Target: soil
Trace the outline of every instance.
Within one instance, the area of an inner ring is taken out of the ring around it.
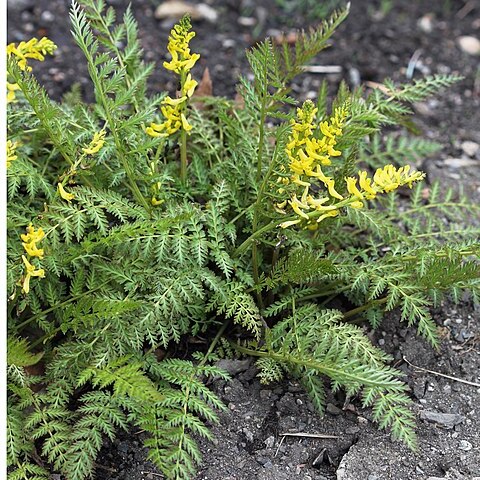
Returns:
[[[457,307],[448,302],[433,313],[444,337],[439,351],[434,351],[415,335],[415,331],[400,324],[393,313],[378,331],[370,333],[373,341],[394,355],[396,367],[404,371],[411,390],[418,421],[419,450],[414,454],[371,423],[371,411],[360,409],[358,400],[330,396],[325,417],[318,416],[299,386],[289,381],[266,387],[259,384],[253,364],[230,361],[226,365],[235,375],[229,383],[217,381],[211,385],[228,407],[213,430],[216,441],[201,443],[204,460],[196,478],[200,480],[232,480],[333,479],[344,480],[469,479],[480,478],[480,310],[464,299]],[[422,136],[442,142],[444,149],[421,164],[430,179],[463,189],[473,201],[480,201],[480,76],[479,57],[465,53],[459,46],[458,38],[467,35],[480,38],[480,5],[473,0],[353,0],[351,14],[332,39],[333,46],[321,54],[314,64],[341,66],[341,73],[325,75],[303,73],[293,84],[293,93],[300,99],[314,97],[323,78],[327,79],[332,93],[342,79],[352,85],[368,82],[380,82],[387,76],[404,83],[414,54],[420,55],[413,73],[413,80],[434,73],[454,73],[463,75],[465,79],[433,99],[415,105],[417,124],[422,128]],[[267,35],[274,36],[319,22],[309,13],[286,14],[275,0],[211,0],[206,2],[219,13],[217,23],[193,22],[196,33],[193,48],[202,55],[195,72],[198,79],[208,66],[213,82],[214,94],[233,97],[238,76],[250,74],[243,51]],[[35,72],[53,98],[57,99],[75,83],[79,82],[87,100],[92,94],[81,52],[72,42],[67,19],[69,4],[68,0],[8,0],[8,42],[46,35],[59,46],[54,58],[35,65]],[[108,480],[134,480],[163,478],[146,459],[139,431],[120,435],[114,444],[105,445],[98,460],[97,478]],[[154,19],[155,0],[133,0],[132,5],[147,58],[162,63],[171,22]],[[159,66],[150,84],[151,91],[175,90],[172,77]],[[410,367],[405,358],[414,365],[455,377],[447,378]],[[110,4],[122,12],[128,3],[123,0],[110,0]],[[318,434],[336,436],[331,439],[314,438]],[[300,433],[306,436],[284,436],[283,433]],[[462,379],[476,384],[461,383],[454,379]]]

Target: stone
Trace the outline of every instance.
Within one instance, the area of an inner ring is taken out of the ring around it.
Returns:
[[[228,372],[232,376],[244,371],[246,371],[250,367],[251,361],[250,359],[242,360],[238,360],[222,359],[215,363],[217,367]]]
[[[478,153],[480,149],[480,145],[478,143],[471,141],[466,141],[462,142],[461,147],[463,151],[466,155],[470,157],[474,157]]]
[[[427,13],[418,20],[417,24],[419,28],[419,29],[425,33],[431,33],[433,30],[433,15],[429,13]]]
[[[269,436],[264,442],[267,448],[272,448],[274,446],[275,442],[275,437],[273,436]]]
[[[212,23],[216,22],[218,18],[218,13],[213,8],[206,4],[201,3],[196,5],[177,0],[170,0],[160,4],[155,11],[154,15],[158,20],[169,19],[179,20],[184,14],[189,14],[193,20],[206,20]]]
[[[465,440],[461,440],[459,444],[459,449],[465,451],[470,451],[473,447],[471,443]]]
[[[452,428],[457,425],[463,422],[465,419],[464,417],[458,414],[443,413],[426,410],[420,412],[420,418],[428,422],[440,425],[446,428]]]
[[[478,161],[470,159],[464,158],[448,158],[444,160],[444,162],[446,166],[452,169],[458,169],[471,167],[480,165]]]
[[[326,411],[332,415],[340,415],[342,414],[342,410],[331,403],[327,403],[326,407]]]
[[[480,55],[480,41],[478,38],[471,36],[461,36],[457,38],[457,42],[462,51],[472,56],[476,56]]]

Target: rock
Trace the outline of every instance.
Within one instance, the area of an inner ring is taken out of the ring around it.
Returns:
[[[473,447],[471,443],[465,440],[461,440],[459,444],[459,449],[465,451],[470,451]]]
[[[480,149],[480,145],[478,143],[471,141],[466,141],[462,142],[461,147],[463,151],[466,155],[470,157],[474,157],[478,153]]]
[[[340,415],[342,414],[342,410],[331,403],[327,403],[326,407],[326,411],[332,415]]]
[[[457,38],[457,42],[462,51],[470,55],[476,56],[480,54],[480,41],[478,38],[471,36],[461,36]]]
[[[423,410],[425,411],[420,412],[420,418],[428,422],[440,425],[446,428],[452,428],[456,425],[462,423],[465,419],[464,417],[458,414],[442,413],[427,410]]]
[[[275,437],[273,436],[269,436],[264,442],[266,446],[266,448],[272,448],[274,446],[275,442]]]
[[[245,437],[249,443],[253,442],[254,438],[254,434],[249,429],[245,428],[243,428],[242,431],[244,433]]]
[[[346,429],[345,432],[347,434],[352,435],[356,434],[360,432],[360,428],[355,426],[354,426]]]
[[[448,158],[444,160],[444,162],[446,166],[453,169],[457,169],[475,166],[479,165],[479,162],[471,159],[461,158]]]
[[[202,3],[195,5],[185,2],[177,0],[170,0],[162,3],[156,9],[154,14],[155,18],[162,20],[165,19],[170,19],[179,20],[184,14],[189,14],[193,20],[206,20],[212,23],[216,22],[218,18],[218,12],[208,5]]]
[[[41,20],[46,22],[49,23],[54,21],[55,19],[55,18],[54,14],[47,10],[46,10],[42,12],[41,16]]]
[[[257,21],[258,20],[253,17],[239,17],[237,21],[239,25],[246,27],[252,27],[256,25]]]
[[[424,32],[425,33],[431,33],[433,30],[433,15],[429,13],[423,16],[418,20],[417,24],[420,30]]]
[[[232,376],[244,371],[246,371],[250,367],[251,361],[250,359],[242,360],[238,360],[222,359],[215,363],[217,367],[228,372]]]
[[[206,4],[202,3],[201,3],[196,6],[196,10],[199,15],[204,19],[210,22],[211,23],[216,23],[218,19],[218,12],[210,6]]]

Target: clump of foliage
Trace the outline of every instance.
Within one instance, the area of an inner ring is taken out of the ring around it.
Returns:
[[[324,409],[325,383],[359,397],[364,407],[372,407],[376,421],[414,449],[414,420],[406,387],[387,354],[373,346],[357,323],[362,319],[378,328],[386,311],[393,312],[436,347],[439,338],[428,308],[448,294],[457,300],[466,291],[479,301],[478,229],[463,226],[474,206],[436,185],[427,190],[420,182],[424,175],[396,162],[434,149],[427,141],[383,139],[381,127],[401,123],[410,112],[409,105],[458,80],[451,76],[436,76],[398,87],[389,81],[370,93],[341,86],[329,110],[325,84],[315,105],[311,100],[299,105],[289,94],[289,83],[323,47],[348,11],[339,11],[313,31],[301,35],[293,50],[264,40],[247,54],[255,80],[240,79],[241,104],[222,98],[194,98],[196,83],[191,71],[200,56],[189,47],[194,35],[187,17],[173,28],[168,47],[170,60],[163,65],[179,78],[179,93],[147,95],[146,83],[155,66],[143,62],[135,21],[129,9],[118,25],[112,8],[105,10],[104,0],[82,0],[81,7],[74,2],[71,11],[72,32],[86,59],[95,94],[94,105],[85,104],[76,88],[59,103],[52,101],[31,72],[30,59],[42,60],[55,46],[44,39],[8,46],[8,166],[8,459],[10,479],[44,479],[54,470],[73,480],[92,477],[103,439],[113,439],[117,430],[136,426],[146,432],[150,458],[168,478],[191,479],[201,456],[194,438],[210,436],[208,425],[216,421],[223,404],[202,382],[207,377],[228,378],[214,363],[220,350],[255,356],[262,382],[269,383],[289,374],[300,381],[321,413]],[[174,358],[174,345],[198,334],[213,338],[211,345],[187,358]],[[399,195],[408,191],[409,203]]]

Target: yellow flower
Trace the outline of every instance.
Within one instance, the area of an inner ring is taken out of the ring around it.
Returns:
[[[75,198],[74,194],[70,193],[67,192],[64,188],[62,184],[63,183],[58,183],[58,192],[62,199],[63,199],[69,202]]]
[[[27,234],[23,234],[21,235],[21,239],[25,242],[29,243],[32,242],[38,242],[42,240],[45,236],[45,234],[42,228],[38,228],[38,230],[35,230],[31,223],[26,229],[27,230]]]
[[[178,74],[186,73],[191,70],[200,56],[199,54],[193,54],[190,52],[189,43],[191,39],[195,36],[195,32],[190,32],[191,26],[190,20],[188,16],[184,16],[179,23],[174,26],[170,33],[169,40],[167,48],[173,59],[169,62],[164,62],[164,67],[169,70],[173,71]]]
[[[164,105],[177,106],[181,104],[186,101],[187,97],[185,96],[175,99],[172,99],[169,95],[162,100],[162,104]]]
[[[27,228],[27,234],[22,234],[21,239],[23,240],[22,245],[28,255],[32,256],[36,256],[43,259],[44,254],[44,250],[37,247],[36,243],[41,241],[45,236],[43,229],[41,228],[35,231],[35,228],[30,224]]]
[[[105,137],[106,131],[102,129],[100,132],[95,133],[93,138],[90,143],[87,147],[82,148],[82,150],[85,154],[89,154],[92,155],[98,152],[103,146],[105,142]]]
[[[372,180],[366,176],[369,174],[365,171],[360,171],[359,174],[359,183],[360,187],[363,191],[363,195],[368,199],[372,199],[376,197],[376,192],[373,188],[371,184]]]
[[[309,218],[307,214],[302,210],[305,209],[309,210],[310,207],[306,204],[301,202],[297,199],[296,195],[293,195],[293,198],[288,202],[291,206],[295,213],[300,216],[307,219]]]
[[[190,73],[188,73],[182,89],[182,94],[188,97],[189,99],[193,94],[195,89],[198,84],[197,80],[193,80]]]
[[[164,200],[157,200],[155,196],[153,196],[151,200],[152,205],[154,206],[158,206],[164,203]]]
[[[332,209],[332,210],[320,216],[316,221],[318,223],[319,223],[326,218],[335,217],[339,215],[339,210],[336,209]]]
[[[357,179],[352,177],[349,177],[345,179],[346,181],[347,189],[349,193],[359,199],[363,199],[363,195],[356,185],[357,183]]]
[[[11,166],[11,162],[17,159],[18,157],[16,154],[16,148],[19,144],[16,142],[12,142],[11,140],[7,140],[6,144],[7,150],[7,169]]]
[[[36,270],[36,267],[30,263],[24,255],[22,255],[22,259],[26,268],[26,274],[23,283],[23,287],[22,289],[24,293],[28,294],[30,290],[30,281],[31,277],[38,277],[43,278],[45,277],[45,273],[44,269],[40,269]]]
[[[395,190],[400,186],[407,185],[411,188],[414,181],[415,182],[421,180],[425,177],[425,173],[421,172],[416,172],[410,173],[411,166],[407,165],[398,169],[392,165],[388,165],[384,167],[377,169],[372,180],[379,191],[388,192]]]
[[[346,178],[347,189],[351,196],[348,206],[355,208],[363,208],[365,199],[374,199],[378,193],[387,193],[395,190],[401,186],[406,185],[411,187],[414,182],[424,179],[425,174],[421,172],[416,172],[410,173],[410,166],[405,166],[398,169],[392,165],[377,169],[372,180],[368,175],[366,171],[360,171],[358,172],[360,190],[357,186],[357,179],[352,177]]]
[[[189,123],[183,111],[183,104],[186,99],[186,97],[174,100],[167,96],[162,102],[163,106],[161,107],[161,111],[165,118],[165,121],[161,124],[152,123],[145,130],[147,134],[153,137],[166,137],[175,133],[181,129],[185,130],[187,133],[191,131],[192,127]]]
[[[182,127],[186,132],[188,132],[192,130],[192,126],[188,123],[186,116],[182,113],[181,115],[181,119]]]
[[[16,96],[15,91],[20,90],[20,89],[19,85],[15,83],[11,83],[7,82],[7,103],[10,103],[15,101],[16,100]]]
[[[57,47],[52,41],[45,37],[44,37],[39,40],[36,38],[32,38],[27,42],[23,41],[18,44],[12,43],[7,46],[7,57],[15,56],[18,60],[18,65],[21,70],[31,71],[31,67],[27,65],[27,61],[29,58],[43,61],[46,54],[52,54]]]
[[[186,112],[188,100],[193,94],[198,82],[194,80],[189,72],[193,67],[200,56],[199,54],[192,54],[189,47],[189,43],[195,35],[195,32],[190,32],[191,26],[190,20],[188,16],[184,16],[174,27],[171,31],[167,48],[172,58],[170,62],[164,62],[164,67],[180,75],[180,87],[181,97],[174,99],[168,96],[163,99],[161,103],[162,104],[161,111],[165,119],[163,123],[157,124],[152,122],[145,130],[147,134],[153,137],[167,137],[175,133],[181,129],[187,133],[193,129],[187,119]]]
[[[330,165],[331,161],[330,157],[342,155],[340,151],[334,149],[338,139],[342,134],[344,124],[348,115],[348,111],[345,106],[336,108],[330,120],[322,122],[317,126],[314,125],[315,116],[318,110],[311,100],[306,100],[302,107],[297,109],[297,120],[291,120],[292,130],[286,149],[286,153],[290,161],[290,170],[295,174],[313,176],[316,165]],[[322,134],[323,138],[316,138],[317,134]]]
[[[44,254],[44,250],[38,248],[35,242],[31,242],[29,243],[22,243],[23,246],[27,254],[32,257],[36,257],[43,258]]]
[[[291,221],[287,221],[280,224],[279,223],[279,227],[283,228],[284,229],[289,227],[300,223],[302,221],[300,220],[293,220]]]

